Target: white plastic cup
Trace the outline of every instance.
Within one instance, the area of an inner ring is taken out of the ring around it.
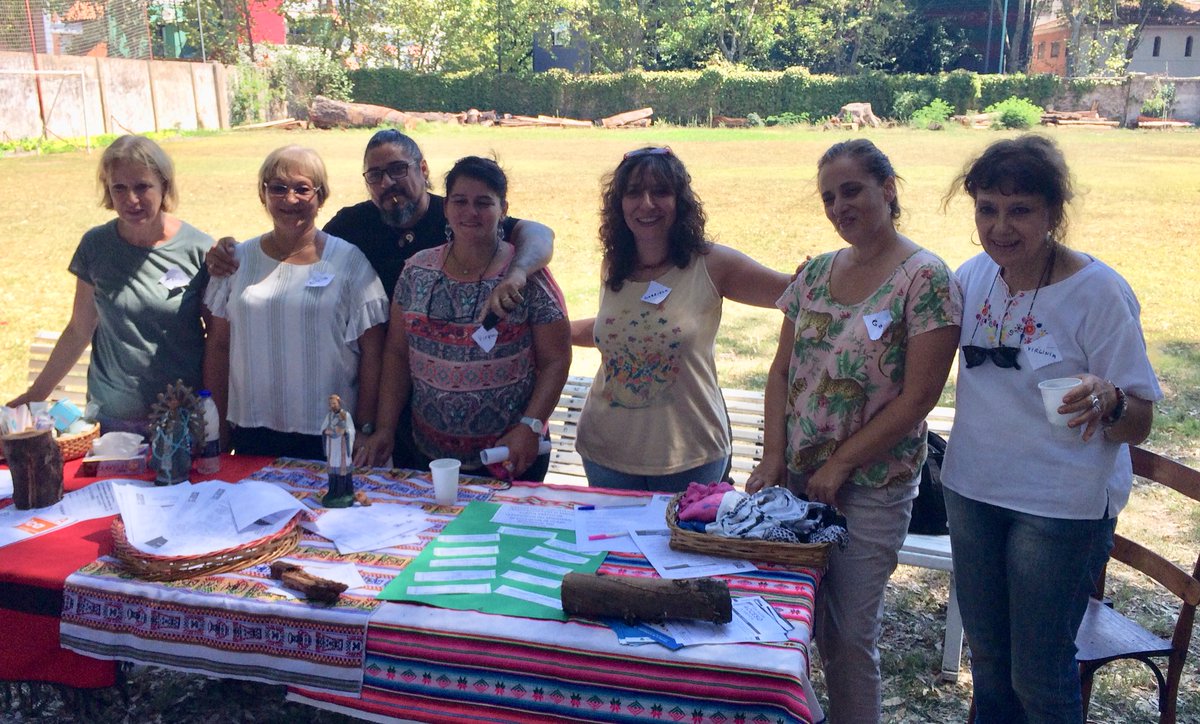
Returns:
[[[461,462],[456,459],[447,458],[434,460],[430,463],[430,468],[436,501],[440,505],[452,505],[457,501],[457,497]]]
[[[1061,414],[1056,411],[1063,403],[1063,398],[1069,390],[1082,384],[1082,379],[1074,377],[1065,377],[1046,380],[1038,383],[1038,387],[1041,393],[1046,416],[1051,425],[1063,428],[1067,427],[1068,421],[1076,417],[1078,413]]]

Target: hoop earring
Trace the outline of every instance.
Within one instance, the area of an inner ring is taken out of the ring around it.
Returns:
[[[977,229],[972,229],[970,240],[970,244],[977,246],[982,246],[981,242],[977,239]]]
[[[452,228],[448,222],[444,229],[444,234],[446,242],[449,243],[453,240],[454,236]]]

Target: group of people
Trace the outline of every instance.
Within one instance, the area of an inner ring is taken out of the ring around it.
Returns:
[[[512,476],[539,481],[549,465],[539,446],[569,369],[572,345],[598,347],[602,361],[579,422],[577,444],[591,486],[667,491],[727,477],[731,453],[729,424],[716,375],[715,340],[724,299],[783,311],[782,329],[767,383],[764,458],[746,484],[750,493],[772,484],[838,507],[848,520],[849,544],[833,553],[817,594],[814,625],[833,722],[878,722],[881,708],[879,636],[886,584],[903,543],[926,452],[925,416],[936,405],[959,347],[955,424],[943,470],[959,600],[971,653],[978,722],[1083,722],[1073,639],[1133,480],[1125,446],[1145,440],[1160,391],[1147,357],[1137,298],[1122,277],[1098,259],[1064,244],[1073,182],[1056,144],[1038,134],[997,141],[968,163],[946,198],[965,192],[973,205],[981,252],[956,271],[900,231],[899,177],[885,154],[867,139],[838,142],[818,160],[818,191],[827,217],[847,246],[806,261],[795,274],[773,270],[707,237],[705,212],[683,163],[668,146],[629,151],[604,181],[601,206],[602,288],[597,316],[569,321],[563,296],[547,268],[554,234],[542,224],[508,217],[506,174],[492,159],[464,157],[445,175],[445,198],[430,193],[428,165],[411,137],[384,129],[369,141],[362,167],[370,200],[340,210],[321,230],[314,220],[331,191],[323,163],[314,151],[292,145],[271,152],[259,171],[258,192],[273,229],[240,244],[213,240],[171,215],[177,196],[171,161],[153,141],[126,135],[105,150],[98,173],[104,203],[118,218],[85,234],[69,270],[78,278],[72,317],[42,375],[12,404],[45,398],[91,340],[89,391],[103,429],[138,429],[157,391],[177,377],[212,389],[236,452],[322,458],[330,392],[356,421],[355,464],[425,468],[432,458],[453,457],[478,470],[482,448],[507,446]],[[1082,381],[1064,394],[1057,412],[1070,415],[1069,435],[1049,435],[1037,382],[1066,375]]]

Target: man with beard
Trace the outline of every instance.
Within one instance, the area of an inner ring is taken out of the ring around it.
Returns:
[[[385,129],[375,133],[366,146],[363,175],[371,200],[342,208],[323,228],[326,233],[346,240],[360,249],[372,265],[390,297],[406,261],[416,252],[439,246],[447,241],[447,222],[444,212],[444,197],[430,193],[429,168],[418,146],[412,138],[394,129]],[[516,247],[515,256],[504,278],[492,293],[480,315],[491,312],[502,318],[522,301],[522,291],[529,276],[547,265],[552,254],[554,233],[541,223],[510,218],[502,222],[503,237]],[[227,276],[237,269],[234,254],[235,240],[225,236],[208,252],[206,263],[212,276]],[[398,467],[413,467],[416,458],[409,425],[401,424],[397,429],[392,463]],[[374,431],[373,412],[359,427],[366,437]],[[410,416],[407,408],[401,415],[402,422]]]

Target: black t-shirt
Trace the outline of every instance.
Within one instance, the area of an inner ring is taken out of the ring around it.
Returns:
[[[446,221],[443,197],[431,193],[427,212],[410,229],[398,229],[385,224],[378,208],[370,200],[340,209],[324,227],[326,233],[343,238],[360,249],[374,268],[390,298],[406,261],[415,253],[446,243]],[[507,216],[502,225],[506,238],[511,239],[517,220]]]

